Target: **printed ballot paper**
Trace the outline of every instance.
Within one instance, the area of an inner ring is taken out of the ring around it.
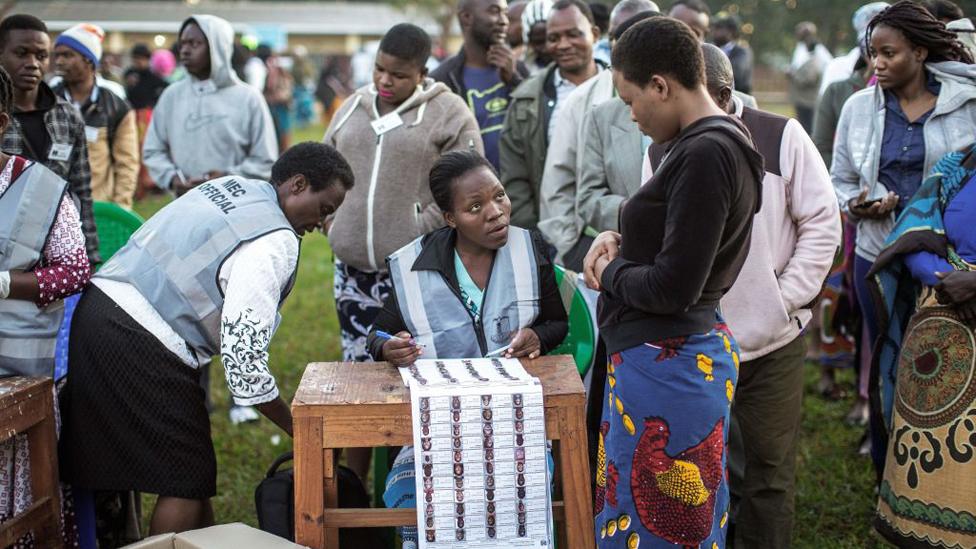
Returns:
[[[547,457],[542,386],[538,379],[531,377],[516,359],[468,359],[422,360],[399,370],[411,392],[417,500],[418,536],[421,549],[462,548],[511,548],[548,547],[552,545],[550,481]]]

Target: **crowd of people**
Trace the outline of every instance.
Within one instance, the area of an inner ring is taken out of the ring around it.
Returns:
[[[854,367],[858,394],[847,420],[866,429],[862,447],[877,471],[876,531],[900,548],[976,546],[976,421],[976,186],[976,75],[971,22],[948,0],[871,2],[851,13],[857,45],[834,58],[810,21],[799,23],[787,75],[795,118],[764,111],[753,96],[753,58],[735,17],[715,18],[701,0],[677,0],[665,10],[650,0],[621,0],[608,11],[577,0],[460,0],[456,10],[464,44],[456,54],[432,63],[433,40],[422,28],[405,22],[388,29],[370,59],[371,76],[348,94],[336,64],[324,67],[317,91],[328,125],[321,143],[290,144],[295,68],[265,47],[243,53],[229,21],[200,14],[181,22],[176,53],[136,45],[122,87],[101,75],[103,31],[95,25],[77,24],[53,39],[39,18],[14,14],[0,21],[0,361],[3,375],[51,375],[66,298],[78,300],[70,324],[67,377],[58,381],[63,537],[74,547],[117,546],[132,532],[107,532],[98,499],[114,493],[116,516],[130,492],[157,494],[149,533],[181,531],[213,524],[217,468],[208,415],[206,367],[214,355],[221,359],[236,422],[264,416],[290,435],[293,420],[272,372],[269,350],[284,302],[295,286],[302,235],[321,230],[334,251],[334,292],[343,360],[409,365],[419,358],[507,357],[533,359],[558,347],[568,333],[566,290],[584,294],[600,339],[587,384],[596,546],[785,548],[792,544],[805,362],[818,362],[822,395],[840,398],[835,369]],[[175,196],[111,258],[100,257],[92,200],[127,206],[151,185]],[[31,507],[29,455],[23,435],[0,445],[0,520]],[[383,498],[390,507],[414,507],[412,448],[398,454]],[[371,459],[370,449],[344,449],[350,469],[365,482]],[[400,531],[404,549],[418,544],[416,529]]]

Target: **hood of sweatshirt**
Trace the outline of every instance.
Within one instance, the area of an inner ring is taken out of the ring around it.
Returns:
[[[180,35],[187,24],[194,23],[198,25],[208,41],[211,63],[210,79],[218,89],[240,82],[232,68],[231,59],[233,50],[234,36],[233,28],[229,22],[219,17],[211,15],[194,15],[183,22],[180,28]],[[191,74],[189,77],[196,80]]]
[[[938,97],[935,114],[951,112],[959,108],[963,104],[976,98],[976,66],[956,61],[945,61],[934,63],[927,63],[925,66],[941,84],[943,88]]]
[[[757,197],[756,212],[760,211],[762,194],[762,181],[764,177],[764,163],[762,155],[755,149],[750,132],[739,119],[733,116],[711,116],[685,129],[669,148],[673,148],[680,141],[711,131],[720,131],[731,138],[740,148],[746,157],[757,187]]]
[[[421,82],[413,94],[394,110],[403,118],[404,124],[411,126],[422,124],[426,105],[433,99],[444,93],[452,93],[449,87],[445,84],[428,77]],[[349,109],[342,118],[337,122],[336,131],[338,131],[358,109],[363,109],[372,121],[380,118],[377,108],[378,95],[374,84],[369,84],[357,90],[349,100],[356,102],[355,106]]]

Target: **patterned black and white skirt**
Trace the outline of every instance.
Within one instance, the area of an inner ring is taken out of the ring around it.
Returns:
[[[93,285],[86,290],[75,312],[69,343],[69,375],[60,400],[63,424],[60,446],[61,478],[74,485],[93,490],[129,490],[174,497],[201,499],[216,496],[216,463],[204,393],[199,383],[200,371],[187,366],[105,294]]]

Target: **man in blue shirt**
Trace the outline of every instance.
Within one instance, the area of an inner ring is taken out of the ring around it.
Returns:
[[[507,42],[508,17],[506,0],[461,0],[458,9],[458,18],[464,40],[462,50],[447,60],[431,73],[431,77],[445,84],[465,100],[477,119],[481,131],[486,157],[498,171],[499,167],[499,139],[511,92],[528,74],[528,70],[516,57]]]

